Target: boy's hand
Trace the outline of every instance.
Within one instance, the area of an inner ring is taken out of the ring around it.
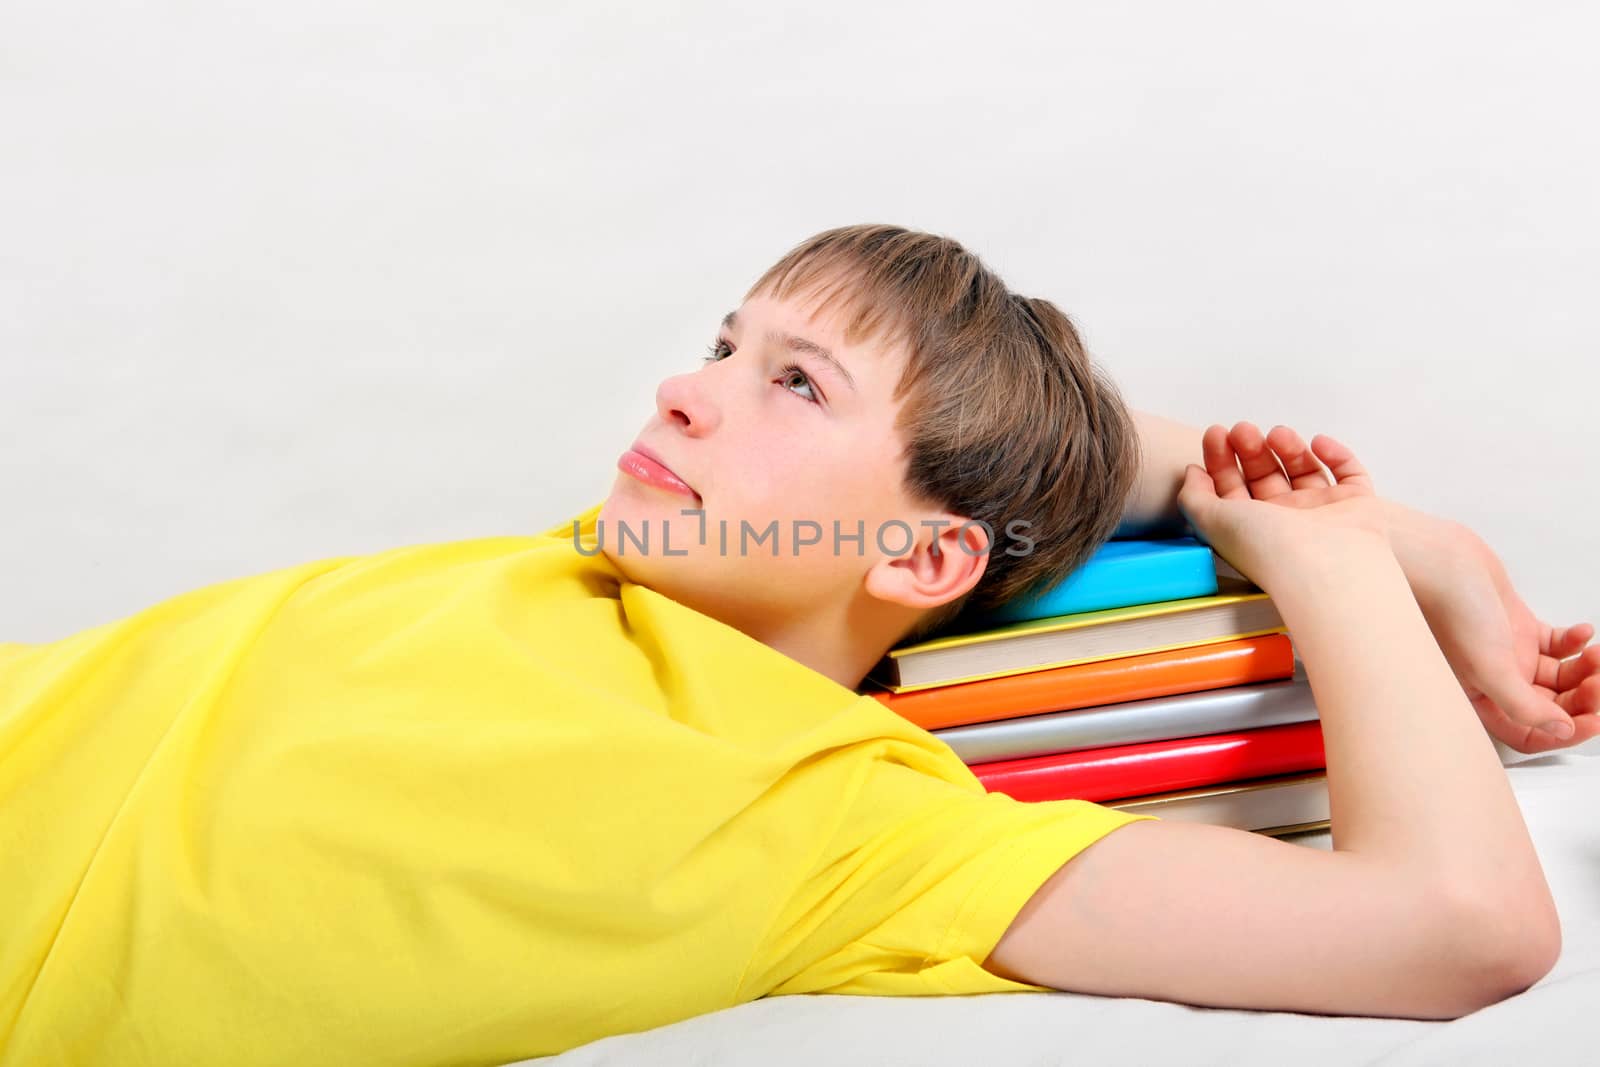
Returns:
[[[1456,676],[1490,734],[1519,752],[1535,754],[1580,744],[1600,733],[1600,645],[1585,647],[1596,631],[1589,623],[1557,629],[1537,618],[1513,589],[1501,561],[1474,533],[1459,524],[1442,524],[1449,546],[1443,558],[1455,560],[1456,578],[1430,599],[1431,607],[1424,612]],[[1558,724],[1556,733],[1538,727],[1545,721]]]
[[[1382,512],[1391,543],[1425,617],[1455,675],[1489,733],[1518,752],[1534,754],[1578,744],[1600,734],[1600,645],[1585,649],[1595,630],[1589,623],[1557,629],[1537,619],[1513,589],[1501,562],[1482,540],[1461,524],[1442,521],[1377,498],[1369,476],[1350,450],[1325,434],[1314,438],[1310,450],[1292,429],[1277,425],[1265,439],[1253,424],[1241,421],[1230,431],[1218,424],[1205,430],[1202,453],[1220,492],[1245,488],[1253,497],[1292,507],[1317,507],[1330,502],[1365,497]],[[1539,727],[1546,722],[1559,723],[1567,732],[1549,732]],[[1337,484],[1331,484],[1320,463],[1326,463]]]

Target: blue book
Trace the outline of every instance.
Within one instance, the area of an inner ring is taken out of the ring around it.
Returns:
[[[1219,591],[1212,549],[1191,536],[1167,539],[1110,541],[1102,545],[1086,563],[1061,579],[1046,583],[973,620],[964,620],[963,629],[992,626],[1064,615],[1214,595]]]

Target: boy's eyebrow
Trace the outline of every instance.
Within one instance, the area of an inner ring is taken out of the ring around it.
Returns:
[[[839,374],[852,391],[858,391],[856,384],[849,372],[839,360],[826,348],[807,339],[776,330],[770,330],[767,335],[768,340],[784,346],[794,351],[811,355],[825,362]],[[736,325],[737,310],[727,312],[722,321],[722,327],[730,329]]]

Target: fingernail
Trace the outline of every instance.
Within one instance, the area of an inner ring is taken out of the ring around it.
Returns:
[[[1540,728],[1560,739],[1565,739],[1573,735],[1574,729],[1572,722],[1562,719],[1556,719],[1540,724]]]

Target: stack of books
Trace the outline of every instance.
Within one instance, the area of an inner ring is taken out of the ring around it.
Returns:
[[[1320,718],[1285,626],[1270,598],[1196,538],[1108,541],[1084,566],[991,613],[958,618],[942,634],[894,648],[872,669],[860,690],[949,744],[988,789],[1026,801],[1077,798],[1173,820],[1205,822],[1278,836],[1328,827],[1330,816]]]

